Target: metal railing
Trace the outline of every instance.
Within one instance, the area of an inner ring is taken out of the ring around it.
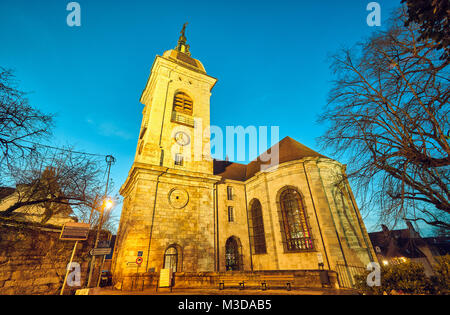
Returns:
[[[309,238],[293,238],[287,239],[286,244],[287,244],[287,248],[289,251],[304,250],[311,250],[313,249],[313,245],[312,238],[308,237]]]
[[[355,280],[355,276],[364,274],[365,270],[366,270],[364,267],[358,266],[345,265],[345,264],[338,263],[336,266],[336,271],[338,274],[338,278],[340,286],[344,288],[355,288],[356,281]]]
[[[173,122],[182,124],[190,127],[194,127],[195,125],[195,123],[194,118],[193,118],[189,116],[183,115],[175,111],[173,111],[171,121]]]

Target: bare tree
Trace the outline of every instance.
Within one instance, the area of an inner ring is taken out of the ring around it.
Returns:
[[[329,128],[319,140],[324,148],[333,150],[335,155],[349,160],[348,173],[358,193],[371,206],[371,211],[380,210],[382,221],[396,223],[400,220],[422,221],[431,225],[449,228],[450,201],[449,188],[450,175],[449,116],[449,76],[448,60],[440,58],[443,50],[433,41],[425,38],[419,42],[419,25],[412,23],[406,24],[407,14],[404,8],[396,12],[390,22],[388,30],[379,32],[353,48],[344,50],[333,57],[332,68],[336,77],[326,107],[318,122],[329,124]]]
[[[42,113],[30,105],[25,93],[19,90],[13,72],[0,66],[0,153],[0,184],[16,187],[7,189],[10,194],[7,202],[0,202],[0,217],[13,217],[20,213],[32,212],[38,208],[41,216],[41,223],[45,223],[51,218],[59,214],[69,214],[73,212],[79,219],[86,220],[93,208],[98,208],[96,196],[102,196],[104,188],[104,166],[103,161],[104,157],[75,151],[71,147],[65,148],[56,148],[43,145],[42,141],[49,138],[53,124],[53,117]],[[112,214],[107,213],[104,220],[106,224],[114,225]],[[95,214],[92,218],[95,223]]]
[[[442,48],[444,51],[442,58],[446,58],[450,59],[450,2],[447,0],[402,0],[402,3],[406,3],[407,7],[408,17],[407,26],[412,22],[419,24],[420,28],[420,35],[419,40],[430,39],[434,41],[438,46],[438,48]]]
[[[52,126],[53,118],[51,115],[45,115],[30,105],[25,93],[19,90],[13,72],[0,66],[0,150],[1,154],[0,159],[0,166],[3,166],[12,160],[22,157],[30,151],[33,147],[23,141],[37,141],[49,135]]]
[[[51,217],[63,212],[75,212],[79,217],[96,206],[96,197],[103,190],[104,182],[101,177],[104,173],[99,159],[89,155],[74,152],[69,147],[63,150],[46,148],[42,150],[36,149],[8,166],[9,173],[5,175],[15,184],[16,190],[13,199],[8,202],[7,208],[0,212],[1,217],[12,217],[16,211],[38,206],[45,209],[41,223],[47,222]]]

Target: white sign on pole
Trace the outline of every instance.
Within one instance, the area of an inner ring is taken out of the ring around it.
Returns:
[[[171,269],[162,269],[160,273],[159,286],[161,288],[168,288],[172,286],[172,276],[173,274]]]

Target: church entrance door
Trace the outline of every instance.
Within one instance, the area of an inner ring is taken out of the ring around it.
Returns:
[[[174,273],[177,272],[178,257],[178,253],[176,248],[174,247],[169,247],[166,251],[164,257],[164,269],[171,269]]]
[[[226,245],[226,271],[237,271],[241,270],[241,262],[240,247],[235,237],[231,237],[227,240]]]

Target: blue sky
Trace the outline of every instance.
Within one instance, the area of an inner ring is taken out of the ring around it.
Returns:
[[[366,24],[368,0],[324,1],[254,1],[199,1],[154,1],[150,0],[110,1],[101,0],[77,1],[81,6],[81,27],[70,27],[66,24],[68,0],[33,1],[25,0],[1,0],[0,5],[0,66],[15,69],[22,90],[31,92],[30,99],[32,104],[45,112],[57,114],[53,145],[75,145],[77,150],[115,156],[118,161],[111,170],[116,192],[125,180],[134,157],[141,121],[142,106],[138,101],[144,88],[155,56],[175,47],[183,23],[188,22],[187,35],[193,57],[201,60],[210,75],[219,79],[211,97],[211,123],[224,128],[228,126],[280,126],[280,139],[289,136],[318,151],[316,140],[327,127],[316,124],[316,119],[326,102],[332,76],[327,56],[343,47],[349,46],[377,31]],[[400,0],[380,1],[383,25],[392,10],[399,6]],[[372,217],[367,220],[369,231],[376,220]]]

